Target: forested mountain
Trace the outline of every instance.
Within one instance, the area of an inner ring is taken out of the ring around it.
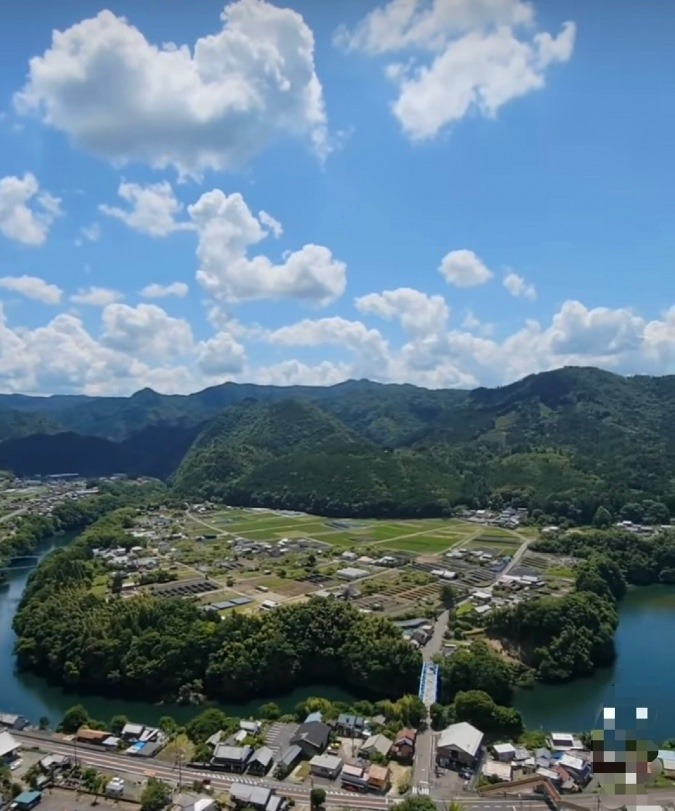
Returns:
[[[588,519],[600,503],[617,509],[627,502],[662,501],[675,513],[675,376],[626,378],[592,368],[568,368],[536,375],[499,389],[429,391],[412,386],[353,381],[331,387],[269,387],[229,383],[187,396],[164,396],[147,389],[127,398],[0,396],[0,466],[19,473],[78,472],[90,475],[118,472],[150,475],[169,480],[181,494],[222,498],[238,504],[275,506],[342,515],[390,514],[413,515],[444,514],[455,505],[523,504],[555,516]]]

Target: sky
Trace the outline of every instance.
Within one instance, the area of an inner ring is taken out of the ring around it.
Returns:
[[[675,374],[675,230],[674,225],[675,5],[656,0],[637,3],[503,0],[371,0],[190,1],[65,0],[56,5],[32,1],[3,9],[0,56],[0,392],[128,395],[146,386],[165,393],[187,393],[224,382],[329,385],[355,378],[442,388],[504,385],[529,374],[569,365],[597,366],[624,374]]]

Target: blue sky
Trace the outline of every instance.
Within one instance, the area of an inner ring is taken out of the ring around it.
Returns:
[[[188,392],[227,380],[328,385],[354,376],[435,387],[495,385],[565,364],[596,365],[623,373],[675,373],[674,214],[672,32],[675,7],[652,0],[637,3],[500,0],[393,0],[389,3],[239,0],[227,6],[208,0],[143,3],[71,0],[30,15],[19,4],[3,15],[0,78],[0,391],[128,394],[147,385],[164,392]]]

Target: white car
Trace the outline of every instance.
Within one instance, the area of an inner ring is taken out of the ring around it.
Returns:
[[[10,765],[10,769],[13,771],[21,767],[22,763],[22,759],[18,759],[13,761]]]

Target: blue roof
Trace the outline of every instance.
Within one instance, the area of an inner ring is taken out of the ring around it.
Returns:
[[[34,803],[41,799],[42,792],[38,791],[25,791],[16,797],[14,801],[19,804],[26,805]]]

